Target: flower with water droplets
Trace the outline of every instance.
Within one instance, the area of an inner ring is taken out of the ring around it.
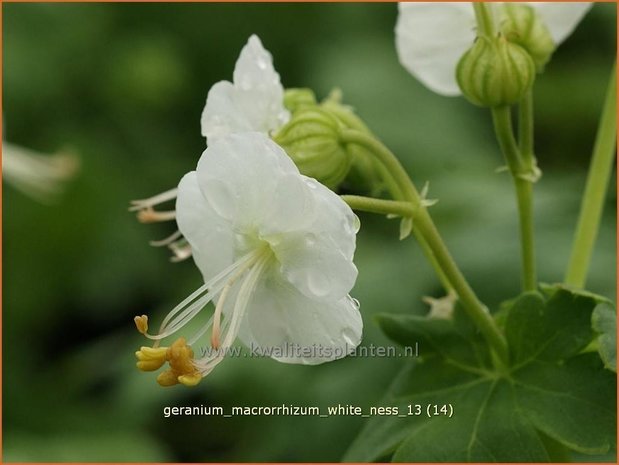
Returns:
[[[347,125],[328,105],[319,104],[310,89],[290,89],[285,92],[278,73],[274,69],[272,55],[264,48],[257,35],[252,35],[242,50],[235,66],[232,82],[220,81],[211,87],[201,119],[202,133],[210,143],[219,137],[229,134],[256,131],[270,136],[284,149],[303,173],[334,189],[344,180],[350,170],[353,161],[350,153],[340,140],[340,130]]]
[[[395,30],[397,51],[400,62],[409,72],[431,90],[444,96],[456,96],[462,94],[456,79],[456,66],[461,58],[474,42],[476,35],[476,23],[472,2],[407,2],[399,4],[399,14]],[[591,7],[591,3],[564,3],[524,2],[520,5],[528,5],[541,19],[555,46],[564,41]],[[512,40],[527,49],[535,59],[539,50],[532,48],[534,44],[526,37],[515,37],[518,31],[513,30],[520,24],[501,2],[492,4],[499,23],[507,28],[504,32],[508,40]],[[537,23],[535,29],[540,40],[547,42]],[[543,58],[539,58],[538,64],[543,64]]]
[[[215,368],[238,337],[247,346],[287,363],[317,364],[346,356],[361,342],[362,324],[357,302],[348,295],[358,275],[353,260],[358,220],[350,208],[334,193],[313,179],[303,176],[283,150],[266,136],[258,133],[224,135],[211,143],[201,157],[196,170],[185,175],[178,186],[176,205],[176,218],[180,231],[190,246],[205,283],[166,316],[156,334],[148,334],[148,318],[144,314],[135,319],[139,332],[156,341],[154,347],[144,347],[137,353],[139,369],[153,372],[169,361],[170,368],[159,376],[158,382],[163,385],[177,384],[194,385]],[[169,347],[159,347],[159,341],[180,332],[185,325],[202,313],[210,301],[217,303],[213,314],[192,337],[178,339]],[[210,331],[210,346],[196,359],[191,347]],[[304,348],[295,352],[272,349],[292,346]]]
[[[291,116],[285,105],[285,95],[279,74],[275,71],[271,54],[263,46],[257,35],[252,35],[242,50],[235,66],[232,82],[220,81],[213,85],[209,91],[201,119],[201,129],[209,144],[226,135],[250,132],[258,132],[270,136],[286,125]],[[146,223],[176,220],[176,212],[172,210],[159,211],[155,209],[158,205],[174,200],[178,194],[175,188],[149,198],[133,201],[129,210],[137,212],[138,221]],[[191,256],[192,252],[190,244],[177,231],[166,239],[150,242],[154,246],[166,246],[173,252],[172,261],[181,261]],[[341,179],[341,168],[337,163],[333,169],[337,171],[336,175],[330,172],[334,164],[328,161],[322,171],[330,171],[324,176],[318,176],[320,182]],[[338,153],[337,141],[324,148],[325,156],[321,156],[321,166],[325,164],[324,159]],[[315,177],[320,174],[315,162],[304,160],[310,167],[303,173]],[[317,105],[311,93],[304,92],[313,105]],[[347,166],[348,160],[344,159],[343,163]],[[289,151],[289,155],[294,157],[294,153]]]
[[[242,50],[236,64],[233,76],[233,82],[219,81],[210,88],[201,119],[202,133],[210,144],[218,138],[231,134],[249,132],[260,132],[268,135],[286,123],[291,116],[284,106],[284,90],[281,84],[279,75],[274,69],[271,55],[262,45],[261,41],[256,35],[252,35]],[[145,223],[172,221],[176,219],[176,212],[172,210],[159,211],[155,209],[158,205],[175,200],[178,190],[174,188],[149,198],[132,201],[129,210],[136,212],[139,221]],[[193,254],[189,244],[177,231],[167,238],[149,243],[153,246],[167,246],[173,253],[171,260],[177,262],[188,258]]]

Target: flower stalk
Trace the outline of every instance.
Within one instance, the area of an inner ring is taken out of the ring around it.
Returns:
[[[495,28],[492,9],[493,5],[485,2],[473,2],[473,7],[478,28],[477,31],[478,36],[482,36],[490,38],[494,37],[496,33]]]
[[[361,145],[378,159],[390,174],[403,193],[403,200],[411,204],[414,214],[415,225],[413,229],[416,238],[420,238],[430,252],[440,276],[444,276],[449,285],[457,294],[466,312],[480,330],[501,361],[506,361],[508,352],[506,340],[487,309],[478,298],[455,263],[442,239],[427,210],[424,200],[415,187],[412,181],[398,160],[392,152],[379,141],[370,135],[351,129],[346,129],[341,132],[341,140],[343,144],[354,144]],[[380,202],[372,205],[386,207],[390,204]],[[400,208],[400,202],[396,202],[393,206]],[[369,206],[370,202],[364,201],[364,206]]]
[[[614,63],[594,146],[591,164],[581,205],[580,212],[570,258],[564,282],[577,287],[583,287],[585,284],[595,241],[597,236],[606,193],[616,154],[615,149],[617,128],[616,113],[616,63]]]
[[[354,210],[362,211],[372,213],[390,215],[395,215],[405,217],[412,217],[416,210],[410,202],[378,199],[369,197],[350,195],[342,195],[341,198]]]
[[[521,144],[526,144],[528,155],[525,157],[518,146],[514,137],[510,106],[491,108],[495,133],[513,179],[517,198],[520,229],[522,265],[522,286],[524,291],[535,290],[537,284],[534,238],[533,205],[533,191],[532,184],[539,175],[534,163],[534,157],[529,151],[532,147],[532,136],[527,128],[532,129],[528,116],[521,123]]]

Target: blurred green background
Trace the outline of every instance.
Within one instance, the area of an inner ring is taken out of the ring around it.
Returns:
[[[42,206],[4,184],[3,189],[3,437],[4,461],[338,461],[364,422],[361,418],[252,417],[227,419],[214,417],[162,418],[164,405],[330,405],[349,402],[366,408],[377,404],[402,360],[382,358],[352,358],[316,367],[287,365],[264,359],[228,359],[195,389],[158,387],[154,375],[137,372],[133,352],[144,342],[133,326],[132,316],[148,312],[156,321],[202,282],[192,261],[169,264],[167,250],[149,248],[148,240],[163,238],[173,230],[172,224],[141,226],[127,210],[129,200],[146,197],[173,187],[184,173],[193,169],[205,145],[198,123],[209,87],[218,80],[230,79],[238,53],[251,33],[256,33],[271,52],[285,87],[309,86],[323,98],[333,86],[341,88],[345,99],[400,158],[418,186],[430,180],[430,197],[441,200],[431,211],[452,252],[482,299],[493,308],[519,292],[519,250],[514,197],[508,175],[494,173],[502,163],[490,126],[489,115],[458,98],[445,98],[428,92],[398,64],[394,46],[396,4],[3,4],[4,139],[47,153],[68,147],[81,156],[82,169],[57,206]],[[616,5],[598,3],[557,53],[536,85],[537,153],[544,177],[535,189],[540,277],[548,283],[562,279],[608,75],[615,56]],[[360,272],[353,295],[360,300],[365,324],[364,344],[388,344],[371,319],[375,312],[426,312],[421,296],[441,296],[440,287],[413,240],[397,241],[398,222],[363,214],[355,261]],[[590,290],[615,298],[615,184],[613,180],[590,276]]]

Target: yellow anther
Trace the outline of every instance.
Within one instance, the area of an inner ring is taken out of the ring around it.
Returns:
[[[161,350],[165,350],[165,359],[169,362],[170,368],[159,375],[156,381],[162,386],[171,386],[180,383],[189,386],[194,386],[198,384],[202,377],[193,364],[193,359],[194,353],[190,346],[186,345],[186,339],[181,337],[168,348]],[[159,350],[161,349],[150,349],[153,350]]]
[[[135,352],[136,358],[138,359],[137,366],[141,371],[154,371],[160,368],[166,362],[167,348],[161,348],[141,347],[140,350]]]
[[[137,218],[139,222],[144,223],[149,223],[169,221],[174,220],[176,216],[176,211],[157,211],[149,206],[141,210],[137,214]]]
[[[145,334],[148,330],[148,319],[147,315],[140,315],[142,316],[138,316],[134,317],[134,321],[138,331],[142,334]]]
[[[179,383],[178,376],[174,373],[172,369],[168,369],[158,375],[157,379],[157,383],[163,387],[172,386]]]
[[[193,351],[190,346],[187,345],[185,338],[181,337],[168,348],[167,355],[167,359],[172,369],[179,372],[179,376],[182,374],[189,374],[194,372],[195,370],[192,360],[194,355]]]
[[[191,387],[192,387],[196,385],[201,381],[202,377],[199,373],[196,373],[192,375],[183,375],[178,377],[178,382],[186,386]]]
[[[185,338],[180,338],[169,347],[141,347],[140,350],[135,352],[136,358],[138,359],[137,366],[141,371],[154,371],[162,367],[166,361],[169,362],[169,368],[157,376],[157,382],[162,386],[170,386],[181,383],[186,386],[195,386],[200,382],[202,375],[196,369],[193,362],[194,351],[187,344]],[[145,316],[135,318],[137,329],[145,328],[147,319]]]

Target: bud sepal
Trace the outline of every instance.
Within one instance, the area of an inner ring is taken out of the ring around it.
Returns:
[[[473,46],[463,56],[458,63],[456,71],[456,78],[464,96],[475,105],[486,107],[496,107],[512,105],[518,103],[531,88],[534,82],[536,71],[534,62],[530,55],[520,46],[507,40],[502,34],[496,38],[478,37]]]
[[[273,136],[273,140],[284,149],[304,175],[314,178],[331,189],[337,188],[349,172],[351,164],[351,157],[347,150],[340,142],[339,136],[342,125],[338,119],[327,111],[316,105],[301,105],[293,114],[291,120],[277,131]]]

